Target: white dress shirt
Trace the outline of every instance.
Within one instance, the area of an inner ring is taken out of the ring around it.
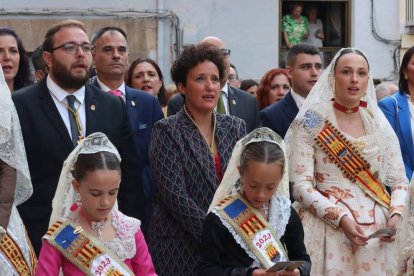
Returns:
[[[229,105],[228,92],[229,94],[228,89],[228,84],[226,83],[224,87],[222,87],[220,91],[223,91],[224,93],[223,101],[226,112],[226,115],[229,115]],[[220,97],[220,92],[219,95]]]
[[[113,91],[113,90],[108,87],[97,77],[96,79],[101,89],[102,90],[106,92]],[[121,96],[125,101],[125,94],[126,96],[125,87],[125,83],[123,82],[117,89],[113,89],[116,90],[118,90],[122,92],[122,96]]]
[[[303,104],[305,100],[305,98],[298,94],[293,91],[293,89],[290,90],[290,91],[293,98],[299,110]]]
[[[83,86],[78,90],[73,93],[69,93],[64,90],[50,78],[50,75],[48,74],[46,81],[48,89],[62,119],[68,131],[70,137],[72,138],[71,131],[69,116],[67,105],[67,101],[66,97],[69,95],[73,95],[77,98],[74,104],[76,111],[77,109],[79,119],[81,123],[82,129],[82,136],[85,136],[86,132],[86,126],[85,103],[85,86]]]

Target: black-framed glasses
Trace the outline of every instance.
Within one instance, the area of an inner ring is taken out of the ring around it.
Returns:
[[[229,74],[228,79],[228,80],[232,80],[230,81],[234,80],[238,80],[238,76],[234,74]]]
[[[58,49],[64,49],[62,50],[69,54],[73,54],[77,51],[80,46],[82,50],[85,54],[90,54],[94,48],[94,45],[86,43],[80,44],[79,44],[72,42],[68,42],[56,47],[51,49],[51,53],[52,52]]]
[[[220,49],[222,53],[226,56],[230,56],[231,51],[232,50],[223,48],[221,49]]]

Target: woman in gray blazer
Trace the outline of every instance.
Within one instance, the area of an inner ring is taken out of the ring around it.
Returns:
[[[200,240],[202,227],[209,205],[225,171],[233,148],[237,141],[245,135],[245,122],[233,116],[219,114],[214,111],[219,98],[220,84],[225,76],[224,57],[220,49],[210,45],[201,44],[186,48],[171,69],[172,78],[176,84],[178,89],[185,97],[185,105],[178,113],[156,123],[153,129],[150,150],[150,160],[156,188],[155,209],[148,233],[148,242],[156,270],[159,275],[195,275],[195,269],[198,263],[197,248]]]

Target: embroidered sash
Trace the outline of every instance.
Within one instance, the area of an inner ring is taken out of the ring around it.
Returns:
[[[248,202],[239,195],[235,195],[224,198],[215,208],[219,216],[227,222],[234,229],[237,234],[254,254],[263,266],[268,269],[278,262],[288,260],[288,256],[279,240],[276,237],[272,228],[259,212],[252,208]]]
[[[345,177],[358,185],[358,187],[377,202],[388,209],[390,208],[390,197],[384,186],[380,181],[370,170],[370,164],[366,161],[355,147],[326,119],[324,128],[315,139],[316,142],[325,153],[333,160],[337,167],[341,170]]]
[[[9,233],[6,233],[0,241],[0,251],[1,258],[5,259],[14,269],[17,273],[17,275],[21,275],[26,276],[33,275],[36,267],[37,261],[35,254],[29,240],[27,239],[29,245],[30,253],[29,251],[30,259],[30,264],[28,264],[19,246],[14,239]]]
[[[74,227],[69,221],[63,222],[58,221],[48,230],[45,236],[49,243],[55,248],[68,260],[87,275],[102,275],[109,276],[134,275],[134,273],[126,266],[124,262],[111,252],[102,244],[83,230],[80,226]]]

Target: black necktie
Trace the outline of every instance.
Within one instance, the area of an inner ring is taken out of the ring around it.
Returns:
[[[77,146],[78,138],[79,134],[75,117],[76,110],[74,104],[76,100],[76,97],[72,95],[68,95],[66,98],[67,98],[68,106],[69,107],[68,110],[70,125],[71,133],[71,138],[72,142],[75,147]]]

